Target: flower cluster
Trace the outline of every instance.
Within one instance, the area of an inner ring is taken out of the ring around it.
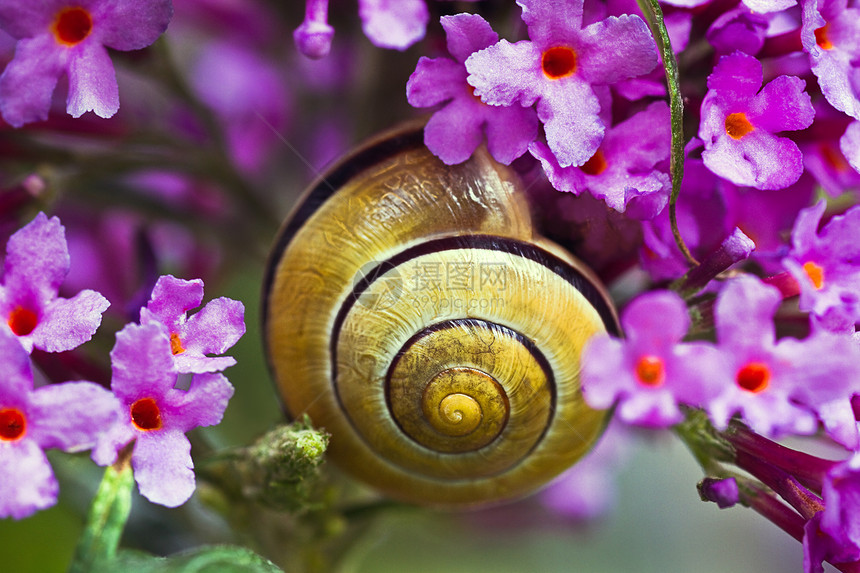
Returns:
[[[0,329],[0,501],[0,517],[22,518],[57,502],[58,485],[43,451],[56,448],[69,452],[92,450],[92,459],[103,466],[115,462],[119,451],[133,443],[131,461],[141,493],[155,503],[171,506],[183,504],[196,489],[187,432],[196,427],[218,424],[234,389],[220,371],[236,362],[231,357],[208,357],[208,353],[222,354],[244,334],[243,305],[225,298],[213,300],[188,319],[185,312],[201,304],[203,281],[183,281],[167,275],[159,278],[148,305],[140,310],[142,324],[129,324],[118,333],[111,357],[113,372],[109,390],[91,381],[71,381],[36,385],[30,352],[35,348],[50,352],[70,351],[93,337],[109,302],[95,291],[85,290],[68,300],[57,295],[71,264],[63,227],[58,219],[41,214],[8,239],[0,298],[0,312],[7,327]],[[177,387],[184,373],[189,375],[186,388]]]
[[[734,463],[750,471],[797,510],[802,528],[782,524],[805,543],[808,571],[820,571],[822,560],[844,564],[860,560],[855,478],[860,439],[854,399],[860,395],[860,352],[855,325],[860,319],[860,254],[857,245],[858,140],[857,41],[860,12],[846,2],[748,2],[726,9],[691,10],[705,2],[666,2],[665,26],[681,66],[680,94],[669,77],[668,90],[652,72],[659,58],[649,29],[631,3],[609,2],[592,6],[579,0],[518,0],[528,37],[517,41],[499,40],[489,24],[475,13],[441,17],[450,57],[421,58],[407,85],[407,100],[416,108],[437,106],[425,129],[425,144],[446,164],[466,161],[484,140],[493,158],[508,165],[527,152],[537,160],[552,188],[578,196],[587,193],[640,224],[639,263],[657,287],[633,299],[620,315],[624,338],[596,337],[583,354],[582,385],[585,401],[629,424],[659,428],[685,425],[694,412],[702,412],[715,433],[728,436],[738,420],[759,439],[822,433],[854,455],[820,474],[803,503],[797,503],[768,471],[755,471],[739,444]],[[703,496],[728,507],[733,496],[756,508],[750,487],[712,475],[702,486]],[[668,95],[688,100],[687,125],[695,126],[683,152],[673,145]],[[816,186],[832,197],[851,192],[842,207],[814,201]],[[675,184],[678,197],[670,202],[675,163],[685,160],[686,176]],[[776,454],[767,458],[767,466],[787,471]],[[589,232],[611,220],[587,219]],[[797,296],[795,311],[781,303]]]
[[[426,116],[424,143],[445,165],[462,164],[480,147],[523,179],[534,219],[548,239],[572,248],[621,301],[622,337],[598,336],[582,352],[581,385],[585,402],[614,415],[608,446],[544,493],[542,501],[565,515],[592,516],[611,504],[606,465],[618,462],[626,436],[643,426],[654,432],[669,428],[692,448],[706,473],[698,492],[721,507],[744,504],[764,515],[804,545],[806,572],[820,572],[825,560],[844,571],[860,570],[860,333],[860,40],[860,7],[846,0],[658,0],[490,0],[475,3],[434,0],[361,0],[329,22],[329,0],[283,6],[264,0],[146,0],[10,0],[0,3],[0,237],[7,241],[0,296],[0,515],[21,518],[56,502],[58,486],[44,451],[89,452],[98,465],[130,462],[141,493],[153,502],[175,507],[193,495],[195,479],[187,431],[219,423],[234,389],[222,372],[236,361],[225,354],[245,332],[243,304],[221,297],[204,304],[203,281],[173,277],[242,274],[268,246],[285,206],[282,182],[299,180],[345,150],[353,132],[392,126],[392,111],[408,104]],[[801,436],[844,450],[843,460],[826,460],[777,445],[783,436]],[[107,326],[116,332],[110,357],[89,358]],[[64,223],[40,213],[20,230],[19,223],[40,209],[61,215]]]

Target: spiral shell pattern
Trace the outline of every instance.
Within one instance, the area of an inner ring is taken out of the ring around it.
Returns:
[[[463,165],[446,166],[424,149],[420,125],[376,140],[332,168],[311,189],[282,230],[270,262],[264,297],[264,328],[269,360],[288,414],[306,414],[332,434],[330,459],[357,477],[397,499],[438,506],[464,506],[491,503],[523,496],[569,467],[589,449],[603,428],[605,413],[592,410],[583,402],[579,382],[579,356],[586,341],[596,333],[618,329],[609,299],[588,270],[563,250],[537,235],[516,178],[481,150]]]

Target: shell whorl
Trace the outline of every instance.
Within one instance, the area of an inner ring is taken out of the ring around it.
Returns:
[[[516,177],[480,150],[464,165],[446,166],[424,149],[420,125],[375,140],[328,171],[312,188],[286,222],[271,257],[264,295],[264,331],[270,364],[289,415],[306,414],[332,434],[330,456],[339,466],[395,498],[438,506],[479,505],[523,496],[567,468],[589,449],[603,428],[604,413],[587,408],[579,389],[579,356],[585,342],[596,333],[618,328],[609,299],[588,270],[569,254],[537,235]]]

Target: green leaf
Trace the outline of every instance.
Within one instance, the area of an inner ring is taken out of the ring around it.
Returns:
[[[100,563],[98,567],[92,570],[93,573],[115,573],[119,571],[134,571],[134,573],[282,573],[282,570],[266,559],[245,548],[233,546],[208,546],[194,549],[168,557],[159,557],[136,551],[123,550],[110,561]]]

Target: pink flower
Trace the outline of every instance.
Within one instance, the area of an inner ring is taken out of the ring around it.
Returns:
[[[0,4],[0,27],[18,40],[14,57],[0,77],[0,113],[9,124],[17,128],[29,122],[47,119],[53,92],[60,76],[65,73],[69,79],[69,91],[67,99],[67,113],[77,118],[89,110],[104,118],[112,117],[119,108],[118,88],[114,70],[106,47],[123,51],[141,49],[151,44],[165,31],[172,16],[171,0],[42,0],[35,2],[28,0],[10,0]]]
[[[101,316],[110,304],[100,293],[85,289],[70,299],[58,297],[58,291],[69,271],[70,261],[63,227],[57,217],[49,218],[40,212],[33,221],[15,233],[8,241],[5,268],[0,287],[0,318],[29,353],[35,347],[52,353],[70,350],[89,340],[101,323]]]

